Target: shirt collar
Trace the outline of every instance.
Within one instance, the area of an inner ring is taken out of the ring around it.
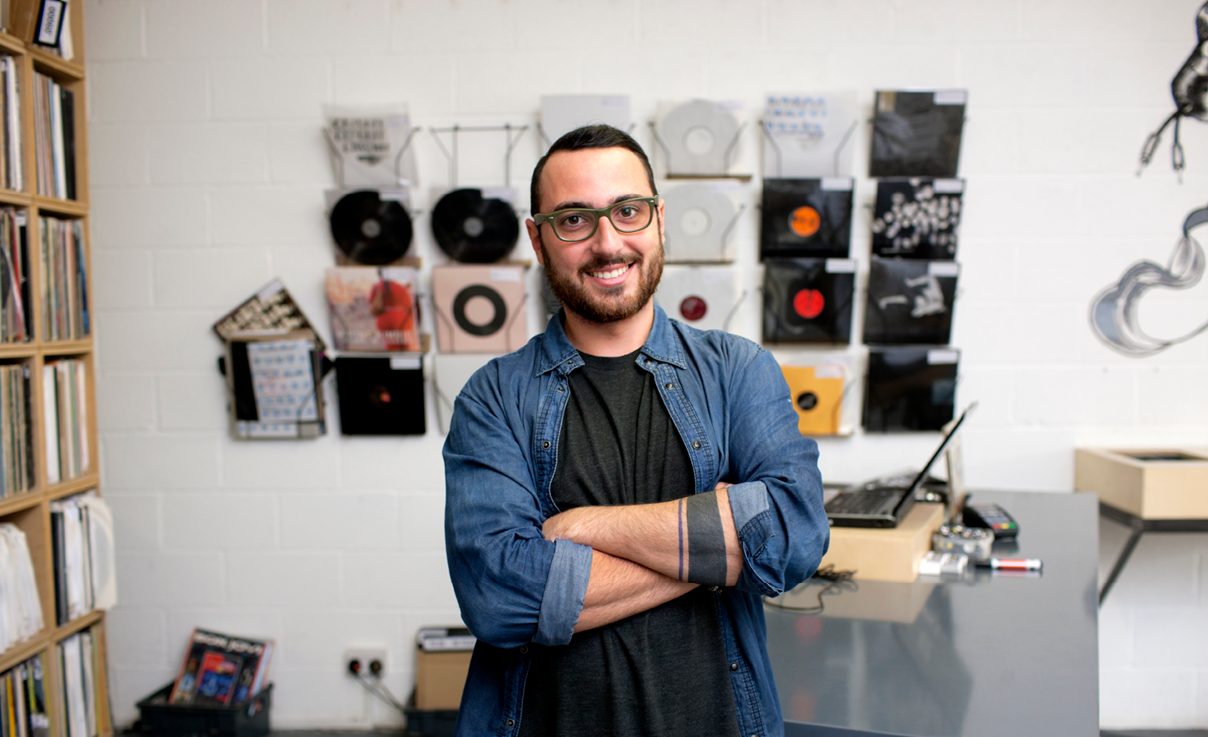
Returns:
[[[560,310],[555,316],[550,319],[543,339],[541,352],[534,376],[538,376],[565,365],[564,372],[570,372],[584,363],[582,359],[565,334],[564,325],[564,311]],[[675,334],[674,326],[661,307],[655,303],[653,324],[650,334],[641,349],[641,353],[660,362],[669,363],[682,369],[687,367],[687,363]]]

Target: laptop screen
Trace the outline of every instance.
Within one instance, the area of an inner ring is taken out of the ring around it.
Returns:
[[[950,430],[946,433],[938,447],[913,481],[910,487],[911,494],[918,489],[926,478],[929,471],[948,446],[952,439],[956,434],[965,419],[973,409],[978,405],[975,401],[963,411]]]

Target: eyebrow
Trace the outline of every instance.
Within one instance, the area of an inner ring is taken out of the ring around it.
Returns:
[[[592,207],[587,203],[579,201],[571,201],[558,204],[550,212],[570,209],[598,209]],[[617,196],[612,202],[612,205],[628,200],[646,197],[646,195],[636,194],[631,193]]]

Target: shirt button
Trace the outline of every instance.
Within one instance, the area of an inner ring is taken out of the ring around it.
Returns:
[[[669,390],[674,388],[674,384],[669,382],[665,384],[665,388]]]
[[[543,444],[543,449],[548,449],[550,446],[550,442],[548,441],[544,441]]]
[[[698,451],[701,447],[701,445],[700,441],[693,441],[692,445],[694,449],[698,449]]]
[[[560,385],[558,385],[557,390],[561,392],[563,392],[565,391],[564,386]]]
[[[506,724],[509,728],[514,726],[514,720],[512,719],[508,719],[506,723]]]
[[[528,650],[528,646],[521,646],[518,651],[522,654],[527,654]]]
[[[730,664],[730,670],[733,671],[737,671],[738,669],[738,665],[736,662]]]

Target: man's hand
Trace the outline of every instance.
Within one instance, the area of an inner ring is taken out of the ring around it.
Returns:
[[[623,558],[676,580],[709,585],[735,585],[742,568],[742,554],[729,504],[728,483],[721,482],[713,491],[673,501],[654,504],[576,508],[551,517],[542,526],[546,540],[567,539],[619,558]]]

